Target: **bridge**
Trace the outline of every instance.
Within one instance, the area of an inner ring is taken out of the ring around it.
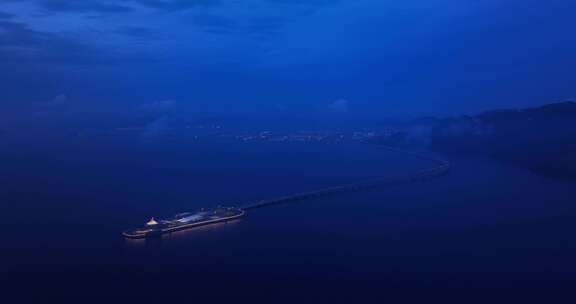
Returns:
[[[451,163],[447,160],[427,154],[407,151],[391,148],[386,149],[400,153],[433,162],[435,166],[414,172],[410,174],[377,178],[353,183],[336,186],[274,198],[269,200],[263,200],[247,204],[240,207],[244,210],[256,209],[268,206],[282,204],[309,199],[321,197],[344,192],[351,192],[383,186],[411,183],[429,180],[443,175],[447,174],[451,168]]]

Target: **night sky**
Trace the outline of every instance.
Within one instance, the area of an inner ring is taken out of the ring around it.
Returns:
[[[292,115],[321,115],[334,112],[347,117],[376,117],[463,114],[496,108],[530,106],[575,98],[576,38],[573,25],[576,15],[576,2],[561,0],[227,0],[0,0],[0,114],[5,119],[40,117],[54,115],[74,116],[98,113],[104,115],[129,115],[142,111],[169,108],[173,111],[193,115],[246,115],[255,116]]]

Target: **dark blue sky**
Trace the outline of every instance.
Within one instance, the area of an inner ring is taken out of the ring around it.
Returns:
[[[278,114],[319,115],[336,112],[340,115],[354,117],[380,117],[470,113],[498,107],[517,107],[571,99],[576,95],[576,37],[573,23],[576,18],[576,2],[562,0],[243,0],[0,0],[0,77],[2,112],[13,117],[43,116],[58,113],[70,116],[92,113],[127,115],[144,111],[175,111],[192,115],[274,115]]]

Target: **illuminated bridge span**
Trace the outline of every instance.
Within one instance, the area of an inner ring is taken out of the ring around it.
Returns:
[[[312,191],[293,194],[268,200],[264,200],[244,205],[242,209],[246,210],[298,201],[325,196],[338,193],[358,191],[371,188],[389,185],[402,184],[423,181],[447,174],[451,167],[451,163],[447,160],[438,158],[430,155],[393,149],[390,148],[389,150],[406,154],[422,159],[428,160],[433,162],[436,166],[426,169],[420,170],[410,174],[390,177],[385,177],[337,186],[320,189]]]

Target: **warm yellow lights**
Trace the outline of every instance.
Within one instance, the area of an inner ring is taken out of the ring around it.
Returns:
[[[150,218],[152,219],[146,223],[148,224],[145,225],[150,226],[156,225],[159,223],[157,222],[156,222],[154,218]]]

